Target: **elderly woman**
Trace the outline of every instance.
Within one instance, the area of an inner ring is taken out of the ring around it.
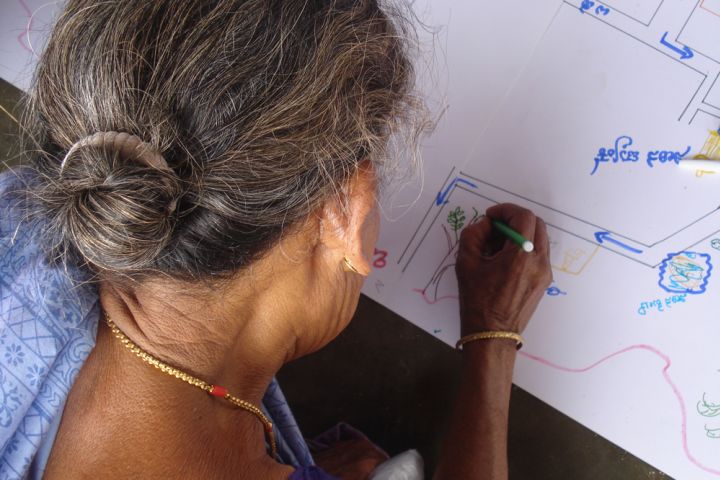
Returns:
[[[380,226],[376,200],[387,138],[413,116],[412,75],[400,20],[373,1],[133,0],[71,0],[54,28],[28,97],[25,131],[33,167],[2,176],[2,348],[0,432],[4,473],[11,477],[80,478],[211,478],[272,479],[335,478],[314,464],[273,377],[284,363],[322,348],[343,330],[354,313]],[[550,280],[545,225],[526,209],[500,204],[463,232],[457,265],[463,333],[504,332],[501,337],[468,342],[463,349],[462,383],[436,478],[506,478],[505,454],[509,397],[517,341]],[[536,251],[529,254],[493,234],[489,218],[501,219],[536,243]],[[342,478],[364,477],[378,461],[358,473],[358,466],[334,462],[332,473]]]

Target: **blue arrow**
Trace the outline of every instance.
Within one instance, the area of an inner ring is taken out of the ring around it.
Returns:
[[[461,183],[469,186],[473,188],[477,188],[477,186],[471,182],[461,178],[455,178],[446,188],[443,192],[438,192],[435,202],[437,206],[444,204],[446,201],[446,199],[453,187]]]
[[[610,237],[611,233],[606,231],[599,231],[594,234],[597,242],[600,244],[607,242],[612,243],[634,253],[638,254],[642,253],[642,250],[639,250],[625,244],[615,239]]]
[[[661,39],[660,43],[664,45],[680,55],[681,60],[692,58],[694,55],[693,51],[687,46],[682,49],[672,44],[666,40],[666,38],[669,32],[665,32]]]

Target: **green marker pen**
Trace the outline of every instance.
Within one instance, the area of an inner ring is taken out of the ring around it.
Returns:
[[[498,220],[492,220],[492,225],[503,234],[516,243],[526,252],[531,253],[534,249],[534,244],[528,240],[519,233],[502,222]]]

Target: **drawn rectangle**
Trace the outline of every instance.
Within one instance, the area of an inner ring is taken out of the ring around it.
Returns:
[[[720,0],[702,0],[701,4],[701,8],[705,10],[718,16],[720,16]]]
[[[705,184],[691,191],[678,181],[677,172],[669,165],[659,168],[647,166],[647,151],[662,149],[685,151],[689,134],[678,128],[677,119],[706,77],[676,60],[590,15],[577,15],[577,9],[567,6],[562,8],[546,35],[525,75],[511,94],[513,100],[502,109],[481,140],[484,161],[482,171],[470,172],[500,187],[515,186],[512,191],[521,191],[538,203],[557,206],[569,215],[622,234],[648,245],[671,234],[694,220],[686,209],[680,208],[677,199],[682,198],[699,209],[709,211],[717,207]],[[621,134],[634,138],[633,148],[644,152],[641,160],[633,164],[617,164],[591,175],[599,148],[611,148]],[[607,185],[632,185],[637,182],[652,183],[656,188],[628,188],[608,189]],[[701,148],[705,133],[690,147]],[[647,122],[650,111],[656,122]]]
[[[717,62],[720,62],[720,14],[717,13],[720,11],[720,0],[708,0],[698,4],[681,33],[678,37],[678,41],[690,47],[693,51],[708,57]]]
[[[606,0],[601,3],[603,3],[617,11],[630,17],[645,25],[649,25],[656,12],[657,12],[664,0]]]
[[[720,109],[720,77],[716,77],[716,78],[705,98],[703,102],[714,107]]]
[[[701,109],[699,109],[693,117],[692,122],[692,126],[699,126],[706,129],[711,130],[717,130],[720,126],[720,116],[711,113]]]

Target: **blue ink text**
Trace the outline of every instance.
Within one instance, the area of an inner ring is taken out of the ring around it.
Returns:
[[[680,294],[671,296],[665,298],[664,301],[661,299],[657,299],[640,303],[640,305],[637,311],[638,314],[644,316],[649,312],[656,309],[659,312],[663,312],[667,309],[670,309],[674,305],[680,303],[685,303],[687,294]]]
[[[644,155],[638,150],[634,150],[630,148],[634,142],[632,138],[624,134],[616,139],[613,146],[608,148],[604,147],[599,148],[594,160],[594,167],[589,175],[594,175],[602,163],[610,163],[614,164],[623,163],[638,163],[642,157],[645,157],[645,162],[649,168],[653,168],[658,164],[670,164],[679,165],[680,161],[687,156],[691,148],[689,145],[684,151],[674,150],[653,150],[649,151]]]

